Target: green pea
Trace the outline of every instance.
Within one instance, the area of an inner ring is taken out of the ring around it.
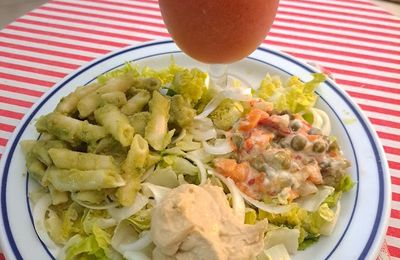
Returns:
[[[291,120],[290,127],[293,131],[298,131],[302,126],[301,122],[297,120],[293,120],[292,122]]]
[[[280,138],[279,145],[283,148],[289,148],[290,146],[290,139],[286,138],[282,138],[281,140]]]
[[[274,154],[274,157],[275,163],[283,169],[289,169],[291,165],[291,161],[290,154],[287,153],[283,151],[278,151],[278,152]]]
[[[313,148],[312,148],[314,152],[319,153],[320,153],[324,152],[326,148],[326,144],[325,143],[320,141],[316,141],[313,145]]]
[[[306,138],[304,136],[300,135],[297,135],[293,137],[291,141],[291,145],[292,149],[296,151],[300,151],[303,150],[307,142]]]
[[[336,140],[335,140],[329,145],[328,150],[329,152],[333,151],[337,151],[339,148],[339,146]]]

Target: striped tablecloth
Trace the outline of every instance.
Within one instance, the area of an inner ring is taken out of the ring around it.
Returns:
[[[277,48],[309,62],[315,63],[327,69],[341,86],[350,94],[368,116],[379,136],[386,152],[391,172],[393,198],[390,222],[383,251],[387,250],[393,259],[400,259],[400,20],[366,0],[281,0],[279,12],[271,32],[264,44]],[[146,41],[169,36],[164,26],[156,0],[83,0],[79,1],[57,0],[48,3],[18,19],[0,31],[0,157],[3,152],[9,138],[23,116],[38,99],[44,93],[62,78],[82,65],[113,50]]]

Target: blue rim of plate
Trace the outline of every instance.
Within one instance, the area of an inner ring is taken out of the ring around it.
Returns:
[[[28,113],[29,115],[25,120],[12,141],[8,146],[10,149],[6,155],[4,169],[1,182],[1,197],[0,201],[2,218],[8,242],[16,259],[23,259],[16,244],[11,231],[7,210],[6,196],[6,192],[9,170],[13,154],[22,135],[28,125],[39,110],[52,96],[77,76],[94,66],[116,56],[139,49],[157,45],[170,44],[174,42],[171,40],[166,40],[162,41],[156,41],[127,48],[108,55],[92,62],[74,73],[60,83],[46,95],[42,99],[39,104]],[[350,99],[331,82],[328,79],[325,83],[342,98],[356,116],[368,137],[370,143],[372,147],[377,165],[379,184],[379,200],[373,227],[366,244],[358,258],[363,259],[367,257],[370,252],[371,247],[376,239],[377,230],[386,222],[382,220],[384,204],[386,198],[384,188],[385,188],[384,169],[387,169],[386,161],[381,151],[379,142],[372,132],[365,119],[360,113],[355,104],[350,101]],[[310,67],[285,54],[269,49],[259,47],[258,50],[264,52],[274,55],[289,61],[306,70],[311,73],[317,72]],[[344,232],[334,248],[328,255],[327,258],[331,256],[338,246],[347,231],[352,219],[357,202],[359,182],[357,182],[357,188],[355,204],[349,221]],[[259,59],[251,58],[274,67],[286,73],[283,69]],[[45,246],[44,246],[50,257],[53,257]],[[347,135],[347,131],[342,122],[341,122],[345,130]],[[357,179],[358,177],[358,163],[357,165]],[[324,100],[333,111],[333,108]],[[28,208],[30,214],[30,207],[28,202]]]

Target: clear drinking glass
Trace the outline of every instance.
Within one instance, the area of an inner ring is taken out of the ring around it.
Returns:
[[[168,30],[175,42],[181,49],[184,53],[197,60],[209,64],[209,72],[210,78],[213,83],[222,87],[226,86],[227,76],[227,64],[241,60],[247,56],[256,49],[265,38],[271,27],[277,11],[279,0],[159,0],[159,4],[163,19]]]

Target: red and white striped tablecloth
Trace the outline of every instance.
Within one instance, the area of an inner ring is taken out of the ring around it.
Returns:
[[[386,239],[387,249],[393,259],[400,259],[400,19],[388,13],[367,0],[281,0],[278,16],[270,33],[264,44],[277,48],[304,60],[318,64],[330,71],[340,86],[348,92],[364,111],[371,121],[381,140],[389,162],[392,184],[392,209]],[[57,0],[49,2],[18,19],[0,31],[0,157],[3,152],[9,138],[23,116],[36,101],[59,80],[82,65],[113,50],[146,41],[169,36],[162,20],[156,0],[83,0],[79,1]]]

